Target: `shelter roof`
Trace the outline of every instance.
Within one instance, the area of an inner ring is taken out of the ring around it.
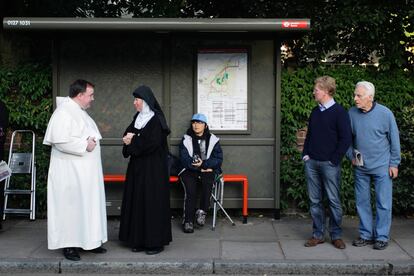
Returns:
[[[32,30],[55,31],[75,31],[79,30],[88,31],[113,31],[122,30],[154,32],[266,32],[270,33],[275,32],[291,32],[306,31],[310,30],[310,19],[279,19],[227,18],[127,18],[81,18],[31,17],[27,18],[17,17],[5,17],[3,20],[3,28],[6,30]]]

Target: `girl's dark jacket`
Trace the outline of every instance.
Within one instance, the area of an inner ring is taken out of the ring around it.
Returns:
[[[192,159],[193,153],[193,148],[192,137],[186,133],[183,138],[179,148],[180,160],[184,168],[183,171],[187,169],[194,171],[199,171],[202,169],[207,169],[212,168],[215,174],[222,174],[221,166],[223,161],[223,153],[219,142],[219,138],[213,134],[210,135],[206,157],[201,166],[197,168],[192,165],[193,157]]]

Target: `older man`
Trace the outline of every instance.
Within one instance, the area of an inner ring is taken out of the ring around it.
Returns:
[[[336,89],[336,84],[335,79],[329,76],[323,76],[316,79],[313,94],[318,105],[313,109],[309,119],[308,128],[303,153],[310,205],[310,211],[313,222],[313,232],[312,236],[305,244],[306,247],[312,247],[324,242],[325,220],[325,214],[323,204],[323,195],[326,194],[329,203],[330,215],[330,225],[329,230],[332,244],[339,249],[343,249],[346,247],[341,237],[342,233],[341,223],[342,221],[342,209],[340,197],[340,179],[341,161],[351,143],[351,133],[349,117],[345,109],[333,99]]]
[[[54,249],[63,248],[63,255],[68,259],[74,261],[80,261],[79,248],[95,253],[105,253],[106,249],[100,246],[107,241],[107,229],[105,195],[101,160],[100,143],[102,137],[94,121],[86,112],[94,99],[94,85],[84,80],[77,80],[70,86],[69,97],[57,97],[57,107],[50,120],[47,128],[43,143],[52,147],[48,179],[47,199],[48,203],[48,249]]]
[[[400,162],[400,145],[398,128],[393,113],[386,107],[374,101],[375,88],[372,83],[365,81],[361,81],[356,84],[354,95],[355,107],[352,107],[349,111],[353,136],[353,146],[348,150],[347,155],[355,167],[354,171],[355,177],[355,191],[357,211],[360,219],[359,234],[359,238],[353,241],[353,245],[359,247],[374,243],[374,249],[382,250],[388,246],[389,234],[392,216],[392,180],[398,176],[398,166]],[[376,219],[374,224],[371,207],[370,190],[371,181],[374,182],[376,201]]]

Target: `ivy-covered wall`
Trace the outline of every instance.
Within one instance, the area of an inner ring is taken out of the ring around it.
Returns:
[[[282,209],[291,206],[307,211],[308,207],[306,184],[304,177],[303,166],[297,144],[297,130],[304,128],[311,110],[315,105],[312,94],[314,78],[323,75],[330,75],[337,80],[337,93],[334,99],[348,109],[353,103],[353,96],[354,86],[357,81],[366,80],[373,82],[376,86],[376,100],[390,108],[396,116],[399,127],[402,146],[402,162],[398,179],[394,183],[394,212],[399,214],[410,213],[414,212],[414,190],[412,186],[414,175],[414,77],[402,72],[377,72],[376,70],[357,67],[341,66],[337,67],[304,68],[293,71],[284,71],[282,75],[282,154],[281,170],[282,200]],[[37,217],[45,216],[46,206],[46,187],[50,148],[42,145],[43,135],[53,108],[51,74],[51,69],[48,65],[34,64],[27,64],[14,69],[0,68],[0,97],[6,104],[10,112],[10,127],[9,132],[16,129],[33,129],[37,135],[36,149],[37,171]],[[342,172],[342,200],[346,214],[355,214],[355,206],[352,169],[349,161],[344,160]]]
[[[282,108],[281,137],[282,141],[281,150],[282,161],[281,166],[281,189],[283,193],[281,197],[284,208],[292,205],[303,210],[308,210],[308,200],[305,181],[303,163],[301,159],[301,154],[297,146],[297,130],[306,127],[308,118],[312,109],[316,105],[312,94],[314,81],[318,76],[329,75],[336,79],[337,89],[335,100],[341,104],[347,109],[353,105],[353,95],[355,84],[359,81],[364,80],[372,82],[376,87],[375,99],[380,103],[385,105],[393,111],[399,127],[402,146],[402,162],[400,167],[399,176],[394,182],[394,202],[393,209],[395,214],[412,213],[414,209],[414,188],[412,190],[414,162],[413,156],[414,152],[414,77],[404,72],[379,72],[372,68],[367,68],[344,66],[332,67],[304,68],[293,71],[285,71],[282,75]],[[344,159],[342,165],[342,200],[345,214],[355,214],[355,205],[352,167],[349,161]]]
[[[10,124],[8,132],[10,135],[13,130],[29,129],[34,131],[36,136],[35,151],[36,167],[37,171],[36,184],[36,217],[44,217],[46,213],[46,198],[47,176],[49,162],[50,148],[42,145],[45,130],[53,109],[52,92],[52,73],[51,69],[48,65],[36,64],[26,64],[12,69],[0,67],[0,97],[7,107],[9,111],[9,118]],[[22,146],[15,142],[15,151],[32,152],[24,142]],[[17,202],[22,206],[27,207],[27,201],[18,196],[11,204]],[[13,196],[10,200],[13,201]]]

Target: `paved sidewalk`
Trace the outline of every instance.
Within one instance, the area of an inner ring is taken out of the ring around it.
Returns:
[[[241,218],[235,218],[236,226],[232,226],[225,218],[220,218],[215,231],[210,230],[211,220],[203,229],[196,229],[195,234],[186,234],[181,231],[179,219],[173,219],[173,241],[161,254],[149,256],[144,253],[134,253],[117,241],[119,221],[111,218],[108,222],[109,242],[104,245],[108,250],[107,254],[97,255],[90,253],[81,253],[81,262],[71,262],[63,258],[60,250],[51,251],[47,249],[46,220],[9,219],[3,223],[3,230],[0,230],[0,273],[77,273],[102,274],[106,273],[127,274],[131,273],[144,274],[303,274],[333,275],[344,274],[414,275],[414,219],[394,219],[392,229],[392,239],[388,248],[382,251],[375,250],[370,246],[358,248],[352,246],[351,241],[357,237],[358,219],[344,218],[344,240],[347,246],[346,250],[338,250],[331,245],[330,241],[313,248],[307,248],[302,245],[311,234],[311,219],[287,217],[277,220],[266,217],[259,218],[249,217],[248,224],[242,224]]]

